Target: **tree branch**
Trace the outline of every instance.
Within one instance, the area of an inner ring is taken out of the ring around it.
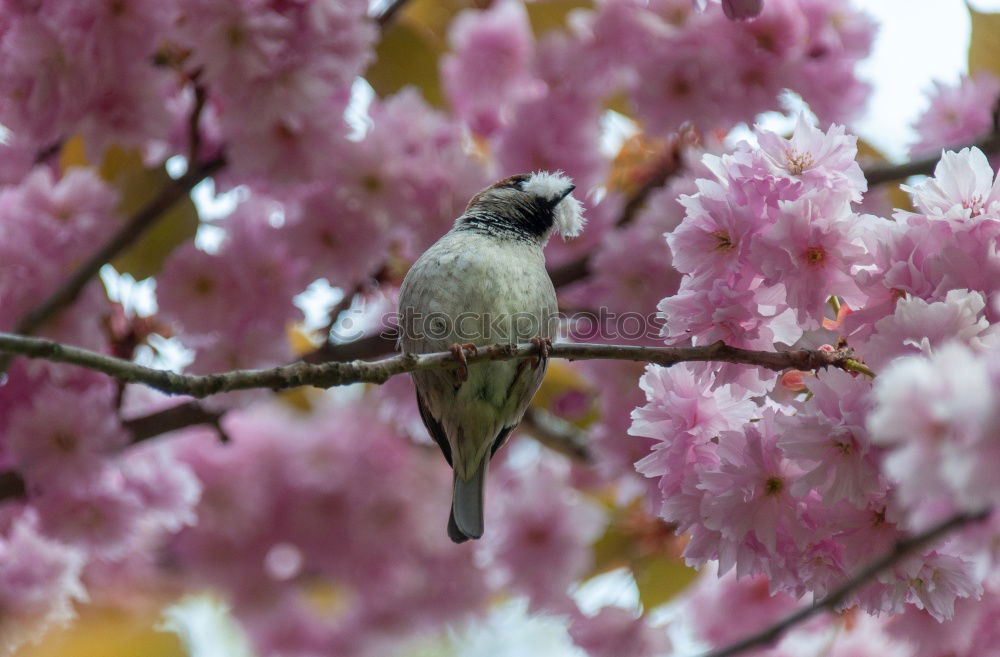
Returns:
[[[940,152],[938,154],[896,165],[880,165],[869,167],[863,171],[870,187],[877,185],[904,179],[914,175],[931,175],[940,159]],[[966,147],[974,147],[978,148],[988,155],[1000,151],[1000,132],[995,131],[978,141],[964,146],[956,146],[948,150],[958,149]]]
[[[122,421],[123,427],[132,434],[132,444],[142,442],[168,432],[185,428],[196,425],[205,424],[218,428],[223,413],[207,410],[200,403],[193,401],[188,401],[144,416]]]
[[[991,514],[992,508],[977,512],[957,514],[919,534],[898,540],[891,550],[865,567],[824,598],[791,614],[761,631],[723,648],[703,654],[702,657],[731,657],[753,648],[760,647],[773,643],[787,631],[822,611],[832,611],[851,594],[862,587],[882,572],[898,563],[917,549],[955,530],[984,520]]]
[[[189,193],[194,186],[223,167],[226,161],[220,156],[192,168],[182,176],[164,187],[159,194],[142,208],[106,243],[95,252],[51,295],[21,320],[16,327],[15,332],[24,335],[32,334],[57,313],[74,302],[84,288],[97,274],[102,266],[111,260],[129,246],[151,226],[160,215]]]
[[[194,98],[193,107],[188,119],[189,146],[187,159],[189,168],[191,168],[192,164],[199,161],[201,148],[201,141],[200,121],[207,99],[207,90],[197,81],[200,76],[200,70],[192,76],[192,83]]]
[[[130,361],[40,338],[0,333],[0,352],[20,355],[76,365],[104,373],[126,383],[140,383],[169,394],[188,395],[199,398],[223,392],[260,388],[279,390],[309,385],[322,388],[359,383],[381,384],[397,374],[460,367],[459,363],[451,352],[418,355],[402,354],[379,361],[359,361],[312,364],[301,362],[263,370],[239,370],[207,375],[187,375],[146,367]],[[830,352],[816,350],[756,351],[737,348],[718,343],[696,347],[652,347],[616,345],[558,343],[549,348],[550,357],[572,360],[604,359],[654,363],[667,366],[682,362],[705,362],[714,361],[750,365],[777,371],[789,369],[812,370],[833,366],[850,372],[870,370],[853,358],[853,352],[848,348]],[[537,345],[527,344],[486,346],[466,358],[469,364],[492,360],[521,360],[539,355]]]

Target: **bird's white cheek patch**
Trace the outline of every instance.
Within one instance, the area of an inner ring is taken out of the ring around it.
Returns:
[[[563,193],[566,189],[572,185],[572,180],[562,172],[536,171],[530,175],[527,181],[523,184],[522,189],[527,192],[543,198],[552,199]]]
[[[555,208],[555,227],[564,238],[577,237],[584,227],[586,222],[583,212],[582,204],[575,198],[571,194],[562,200]]]
[[[575,237],[579,235],[586,223],[581,203],[571,195],[567,195],[555,208],[555,228],[564,238]],[[553,199],[564,193],[572,184],[572,180],[561,172],[538,171],[533,173],[523,185],[523,190],[544,198]]]

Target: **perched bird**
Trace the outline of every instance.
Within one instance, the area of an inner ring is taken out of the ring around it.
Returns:
[[[535,341],[544,352],[544,343],[555,336],[558,325],[556,293],[545,268],[543,248],[555,231],[567,238],[578,235],[584,224],[581,204],[571,194],[575,187],[562,173],[540,172],[506,177],[475,195],[452,229],[424,253],[407,273],[399,293],[400,347],[404,353],[431,353],[451,350],[465,365],[456,369],[412,372],[421,419],[453,469],[453,501],[447,534],[457,543],[482,537],[485,480],[489,461],[519,422],[545,374],[546,359],[465,363],[465,349],[474,352],[477,346]]]

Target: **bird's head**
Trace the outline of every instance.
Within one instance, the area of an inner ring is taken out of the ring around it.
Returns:
[[[471,200],[465,212],[455,225],[459,228],[466,227],[535,240],[544,244],[554,232],[559,232],[564,238],[578,236],[585,223],[582,207],[579,201],[571,195],[575,187],[569,178],[560,172],[555,173],[540,171],[535,173],[514,175],[499,181],[475,195]]]

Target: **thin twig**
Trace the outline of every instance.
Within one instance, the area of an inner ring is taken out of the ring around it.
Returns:
[[[957,514],[919,534],[898,540],[891,550],[865,567],[824,598],[787,616],[774,624],[754,634],[721,649],[706,653],[700,657],[731,657],[751,649],[771,644],[779,638],[787,631],[822,611],[833,610],[841,604],[846,598],[885,570],[893,566],[919,548],[959,528],[985,520],[992,513],[991,508],[978,512]]]
[[[166,185],[159,194],[143,207],[106,243],[95,252],[51,295],[21,320],[16,327],[15,332],[24,335],[31,335],[56,314],[73,303],[85,287],[97,274],[102,266],[122,252],[149,228],[162,214],[190,192],[193,187],[222,168],[226,162],[221,155],[193,168],[179,178]]]
[[[140,383],[169,394],[181,394],[200,398],[219,393],[250,389],[267,389],[278,390],[304,386],[326,388],[357,383],[381,384],[393,376],[409,372],[454,368],[462,366],[451,352],[418,355],[402,354],[379,361],[359,361],[312,364],[303,362],[262,370],[239,370],[207,375],[187,375],[146,367],[133,362],[45,339],[4,333],[0,333],[0,351],[76,365],[104,373],[127,383]],[[731,347],[721,342],[695,347],[653,347],[622,345],[556,343],[549,350],[550,357],[572,360],[606,359],[653,363],[668,366],[681,362],[724,362],[749,365],[777,371],[792,369],[807,371],[831,367],[857,372],[859,365],[849,347],[831,352],[817,350],[757,351]],[[538,347],[532,343],[483,347],[467,358],[468,363],[502,360],[519,360],[538,355]]]
[[[188,121],[189,144],[188,155],[188,167],[200,160],[201,141],[200,119],[206,103],[207,97],[206,89],[197,81],[200,76],[200,71],[192,75],[192,84],[194,96],[194,103]]]
[[[321,345],[301,358],[305,361],[311,363],[319,363],[328,360],[341,360],[364,359],[369,356],[363,355],[353,355],[349,357],[332,358],[328,356],[336,350],[338,344],[331,342],[331,334],[344,313],[351,309],[357,296],[366,290],[366,284],[359,284],[352,290],[345,292],[344,296],[329,310],[329,321],[322,331],[323,341]]]

